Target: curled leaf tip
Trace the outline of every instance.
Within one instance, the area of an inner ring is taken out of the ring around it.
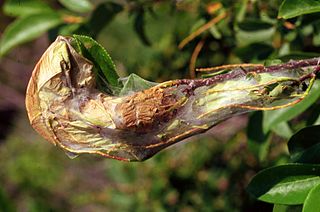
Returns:
[[[73,39],[60,36],[48,48],[34,68],[26,93],[26,106],[30,122],[34,129],[47,140],[60,147],[73,156],[83,153],[99,154],[106,157],[126,161],[141,161],[151,157],[162,149],[193,135],[204,132],[220,122],[235,115],[255,110],[277,109],[298,102],[306,96],[311,87],[319,68],[317,58],[313,59],[297,61],[267,67],[263,66],[234,67],[228,72],[204,79],[186,79],[174,80],[152,85],[147,89],[122,92],[118,95],[111,95],[97,89],[96,76],[94,72],[94,64],[76,51],[71,44]],[[284,104],[282,100],[289,101]]]

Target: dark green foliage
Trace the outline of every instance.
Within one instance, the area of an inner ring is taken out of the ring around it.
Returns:
[[[101,31],[106,26],[110,23],[117,14],[123,10],[123,8],[121,5],[111,2],[107,2],[99,5],[96,8],[92,13],[90,18],[89,19],[82,27],[90,36],[97,37]],[[80,33],[81,33],[81,27],[75,32]]]
[[[134,25],[135,30],[139,36],[142,42],[146,45],[151,45],[150,41],[149,40],[146,35],[145,28],[145,13],[144,9],[140,9],[137,13],[135,18]]]
[[[294,164],[287,164],[266,169],[257,174],[253,179],[248,186],[247,190],[257,198],[260,200],[272,203],[279,204],[284,204],[293,205],[302,204],[305,200],[310,190],[314,187],[320,184],[320,165]]]
[[[320,162],[320,125],[315,125],[317,126],[312,126],[304,128],[291,137],[288,143],[288,148],[291,155],[293,161],[303,163],[312,163],[319,164]]]
[[[270,139],[268,139],[270,133],[264,133],[263,130],[262,122],[263,118],[263,114],[260,110],[251,114],[247,128],[248,143],[248,147],[255,155],[255,156],[261,160],[264,160],[267,156],[270,145]]]

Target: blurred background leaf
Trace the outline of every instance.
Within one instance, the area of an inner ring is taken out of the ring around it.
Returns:
[[[320,2],[316,0],[284,0],[280,7],[279,12],[279,17],[287,19],[295,17],[300,15],[318,12],[320,12]]]
[[[145,13],[144,9],[140,9],[137,13],[134,22],[134,27],[137,34],[141,40],[144,44],[150,46],[148,45],[152,45],[147,37],[145,29]]]
[[[264,133],[263,130],[262,122],[263,118],[263,114],[262,111],[258,111],[251,114],[247,128],[248,142],[248,147],[250,151],[254,153],[257,158],[262,161],[266,159],[270,146],[270,139],[268,139],[269,135],[269,133]]]
[[[84,13],[89,12],[93,9],[93,6],[90,1],[86,0],[59,0],[60,3],[68,9],[74,12]]]
[[[23,7],[21,4],[21,0],[10,0],[5,2],[3,6],[3,13],[9,16],[24,16],[32,14],[49,12],[53,12],[52,8],[49,5],[42,1],[38,0],[27,0],[23,1]]]
[[[101,31],[102,30],[111,22],[116,15],[124,9],[122,5],[112,2],[104,2],[106,3],[102,3],[98,4],[87,20],[87,21],[76,30],[75,29],[75,33],[82,34],[84,33],[93,37],[97,37]]]
[[[22,18],[18,19],[7,28],[4,32],[0,40],[0,57],[7,53],[8,51],[17,46],[28,41],[30,41],[38,37],[43,33],[56,26],[63,22],[58,13],[52,12],[46,12],[44,13],[39,13],[21,17]]]

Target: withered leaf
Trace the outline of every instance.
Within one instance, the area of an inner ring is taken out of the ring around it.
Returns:
[[[51,45],[43,55],[35,67],[27,89],[26,100],[26,105],[30,122],[36,131],[49,141],[72,154],[93,153],[120,160],[131,161],[139,161],[147,159],[166,147],[193,135],[204,132],[223,120],[235,115],[254,110],[263,110],[276,109],[294,104],[303,99],[310,89],[315,78],[315,73],[319,71],[318,58],[300,61],[292,61],[288,63],[266,67],[262,66],[244,69],[240,67],[232,69],[230,72],[217,75],[210,78],[190,80],[173,80],[158,84],[148,89],[129,92],[127,91],[120,96],[111,96],[98,90],[93,72],[93,63],[76,52],[70,44],[72,39],[60,36]],[[304,84],[309,85],[306,92]],[[282,100],[289,100],[284,104]]]

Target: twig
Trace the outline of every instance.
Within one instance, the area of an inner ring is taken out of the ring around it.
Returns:
[[[76,24],[83,23],[84,19],[83,17],[70,15],[64,15],[63,17],[63,21],[68,24]]]
[[[188,85],[191,90],[193,90],[196,88],[203,86],[207,86],[212,85],[217,83],[244,76],[246,73],[238,71],[234,71],[214,76],[210,78],[200,79],[181,79],[165,82],[167,83],[162,83],[157,86],[160,87],[164,88],[170,86]],[[267,73],[280,72],[284,70],[292,70],[304,68],[310,66],[318,66],[319,64],[320,58],[313,58],[311,59],[292,61],[282,64],[270,66],[269,67],[261,66],[257,66],[251,69],[250,68],[250,72],[255,73]],[[315,69],[312,74],[316,74],[320,72],[320,68],[315,68]],[[313,77],[312,75],[308,74],[308,75],[304,77],[304,79]],[[235,66],[239,68],[239,65]]]
[[[192,33],[183,40],[181,42],[178,46],[179,49],[182,49],[187,44],[195,38],[201,34],[205,31],[207,30],[215,24],[222,20],[223,19],[227,16],[227,14],[226,12],[222,12],[222,13],[205,24],[199,28],[199,29]]]
[[[192,79],[196,77],[195,70],[196,61],[203,47],[205,42],[205,38],[204,38],[200,40],[196,46],[193,52],[190,60],[189,69],[190,76]]]
[[[197,68],[196,71],[201,72],[213,72],[225,69],[229,69],[243,67],[265,67],[261,64],[228,64],[230,65],[225,65],[213,67],[203,68]]]

